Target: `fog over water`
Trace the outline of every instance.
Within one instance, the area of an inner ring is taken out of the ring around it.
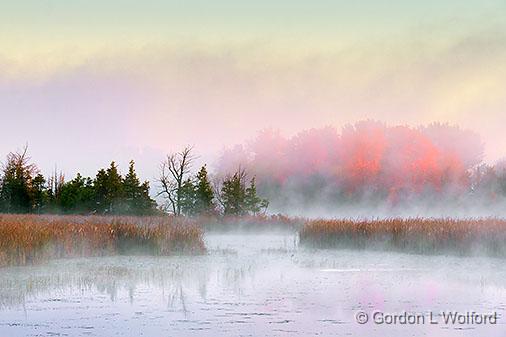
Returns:
[[[483,160],[485,145],[477,133],[457,126],[442,123],[414,126],[390,124],[372,120],[362,120],[339,129],[332,127],[305,129],[292,136],[287,136],[274,129],[268,129],[258,132],[257,136],[241,144],[227,148],[217,162],[215,175],[227,176],[241,168],[256,179],[259,194],[270,201],[269,212],[308,217],[368,218],[387,217],[506,217],[506,166],[503,162],[487,163]]]
[[[395,253],[352,250],[310,250],[299,247],[296,235],[289,233],[237,233],[219,234],[207,233],[206,238],[209,254],[195,257],[116,257],[58,260],[39,266],[1,269],[0,278],[0,336],[7,336],[180,336],[407,336],[503,336],[505,331],[506,295],[506,264],[505,260],[473,257],[420,256]],[[453,325],[437,324],[401,325],[357,324],[355,316],[359,311],[393,313],[411,312],[418,313],[451,311],[487,313],[498,312],[498,325]]]

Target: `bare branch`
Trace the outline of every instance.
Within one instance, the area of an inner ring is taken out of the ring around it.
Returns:
[[[181,213],[181,197],[180,192],[186,176],[191,173],[192,165],[195,158],[192,154],[193,147],[187,146],[182,151],[168,155],[165,161],[161,165],[159,181],[161,185],[161,191],[157,194],[164,197],[169,200],[174,214],[179,216]]]

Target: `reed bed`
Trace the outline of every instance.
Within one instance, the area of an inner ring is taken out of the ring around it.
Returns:
[[[188,254],[199,254],[205,252],[205,248],[202,229],[195,222],[188,219],[169,217],[121,217],[87,216],[20,215],[0,215],[0,266],[17,266],[38,263],[54,258],[81,257],[101,256],[119,254],[135,254],[168,255],[183,253]]]
[[[301,245],[317,248],[347,248],[393,250],[422,254],[485,255],[489,256],[506,257],[506,220],[493,218],[481,219],[460,219],[446,218],[442,219],[430,218],[394,218],[379,220],[352,220],[348,219],[334,220],[316,220],[308,221],[299,232]]]

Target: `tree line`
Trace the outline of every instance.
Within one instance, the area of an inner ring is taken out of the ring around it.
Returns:
[[[191,147],[186,147],[182,151],[169,155],[161,165],[159,182],[162,190],[157,194],[166,200],[166,210],[177,215],[192,215],[205,214],[244,215],[250,214],[254,215],[266,211],[268,204],[268,200],[258,197],[254,177],[248,181],[246,170],[239,168],[233,175],[228,175],[220,179],[216,179],[211,184],[206,165],[202,166],[196,175],[191,175],[194,159]]]
[[[105,169],[99,169],[94,177],[84,177],[79,173],[72,179],[67,181],[63,174],[55,172],[49,177],[44,177],[37,166],[32,163],[25,147],[22,151],[8,153],[0,174],[0,212],[9,213],[88,214],[142,215],[151,215],[167,213],[189,216],[202,215],[237,215],[256,214],[266,211],[268,204],[267,200],[260,198],[257,194],[254,177],[247,182],[247,173],[239,168],[236,173],[211,182],[206,165],[202,166],[196,174],[192,174],[194,157],[190,146],[179,152],[169,155],[161,165],[158,181],[160,188],[156,195],[161,202],[157,203],[150,195],[150,181],[141,181],[136,173],[134,161],[130,161],[127,174],[122,175],[114,161]]]

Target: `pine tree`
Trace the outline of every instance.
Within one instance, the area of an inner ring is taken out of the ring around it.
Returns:
[[[129,164],[129,170],[123,180],[123,188],[124,208],[123,212],[128,214],[143,215],[149,214],[153,212],[155,207],[155,203],[149,195],[149,182],[145,182],[141,184],[135,170],[135,163],[132,159]]]
[[[107,196],[108,192],[107,187],[107,175],[106,170],[100,169],[97,173],[95,178],[93,182],[94,195],[95,203],[95,207],[94,211],[98,213],[104,213],[107,209],[108,205],[107,204]]]
[[[94,187],[91,178],[84,178],[77,172],[77,176],[72,180],[63,184],[60,189],[59,196],[59,204],[63,212],[68,213],[93,213],[97,211],[96,196]]]
[[[195,215],[195,205],[196,197],[195,186],[191,180],[192,179],[188,179],[183,182],[181,189],[179,191],[180,194],[178,199],[179,199],[181,214],[188,216]]]
[[[128,200],[134,200],[139,197],[140,182],[135,171],[134,165],[135,165],[134,161],[132,160],[129,164],[129,170],[128,172],[125,176],[123,180],[123,188],[125,196]]]
[[[195,197],[195,214],[210,214],[215,212],[215,206],[213,202],[214,196],[213,190],[210,182],[208,176],[206,166],[204,165],[197,174],[196,178]]]
[[[255,178],[252,178],[248,187],[246,187],[246,171],[239,169],[233,176],[226,178],[223,184],[220,195],[220,200],[225,215],[237,215],[239,216],[249,214],[255,215],[268,207],[268,200],[258,197],[255,182]]]
[[[223,184],[221,191],[221,201],[223,206],[223,210],[225,215],[244,215],[247,211],[245,205],[246,194],[244,181],[245,179],[245,172],[242,170],[238,170],[233,176],[226,178]]]
[[[37,174],[32,181],[32,196],[33,210],[38,213],[40,213],[49,201],[45,178],[41,174]]]
[[[156,209],[156,205],[157,207],[156,201],[151,198],[149,193],[150,189],[150,185],[148,181],[146,181],[140,185],[140,193],[138,198],[136,201],[136,215],[148,215],[155,214],[157,210]]]
[[[30,159],[27,155],[27,148],[25,147],[23,152],[16,152],[8,154],[6,164],[4,165],[3,174],[0,187],[0,204],[3,212],[15,212],[24,213],[31,212],[34,206],[33,197],[33,177],[37,174],[38,170],[36,166],[30,163]]]
[[[120,204],[123,193],[123,180],[114,161],[113,161],[107,170],[102,169],[98,171],[97,175],[94,182],[95,195],[97,204],[97,211],[103,213],[118,213],[122,210],[116,208]]]
[[[253,177],[250,182],[250,186],[246,188],[245,193],[245,207],[247,211],[255,215],[259,213],[268,207],[268,201],[257,196],[256,184],[255,183],[255,178]]]

